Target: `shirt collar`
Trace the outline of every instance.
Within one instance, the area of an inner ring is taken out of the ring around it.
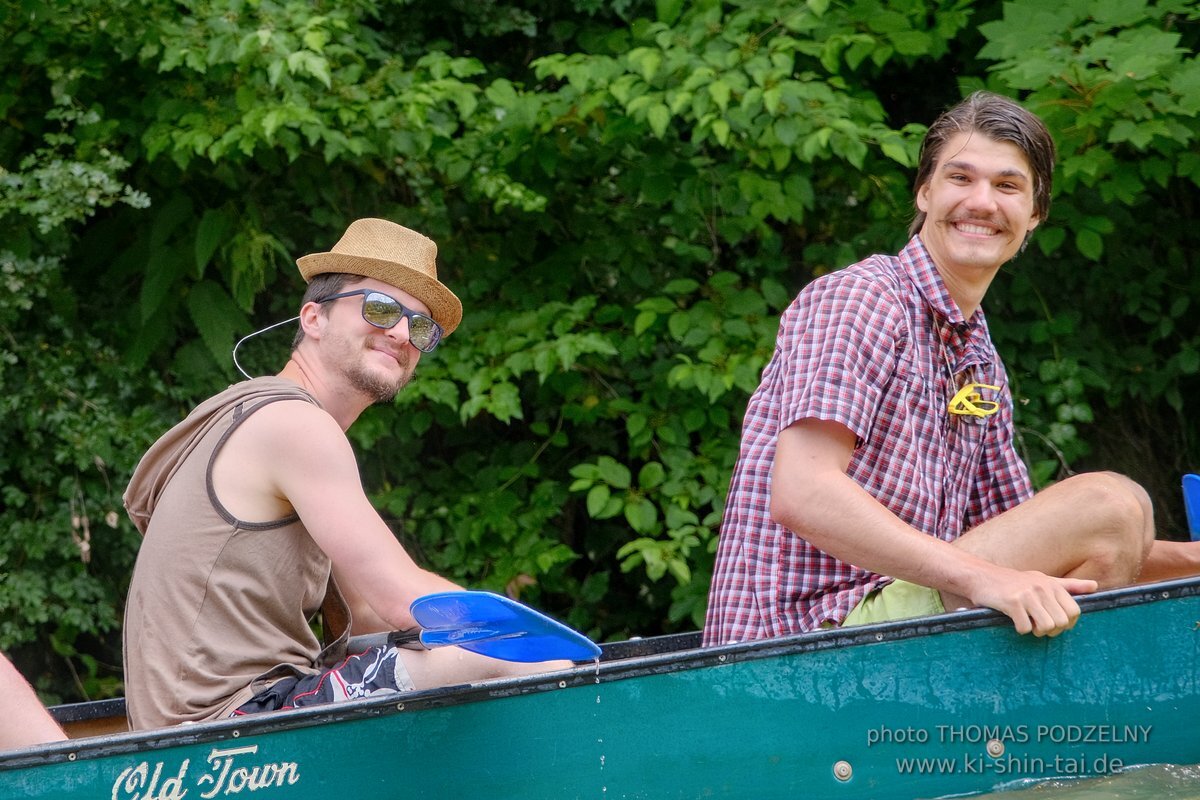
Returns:
[[[964,320],[961,310],[951,297],[931,257],[918,236],[914,236],[900,253],[900,261],[905,272],[920,294],[929,310],[935,333],[942,342],[952,363],[952,371],[957,372],[969,365],[983,365],[991,362],[987,354],[991,351],[989,333],[982,308],[977,309],[969,320]]]
[[[901,263],[906,273],[935,315],[955,328],[961,330],[967,327],[975,327],[983,320],[982,309],[977,309],[969,320],[964,319],[961,310],[951,297],[931,257],[918,235],[914,235],[899,255]]]

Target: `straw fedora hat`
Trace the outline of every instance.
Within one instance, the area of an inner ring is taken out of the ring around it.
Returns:
[[[327,273],[346,273],[376,279],[409,293],[427,306],[433,319],[442,327],[447,336],[461,323],[462,305],[457,296],[438,280],[436,267],[437,247],[433,241],[420,233],[384,219],[366,218],[352,222],[341,238],[329,251],[299,257],[296,264],[307,283],[316,275]]]

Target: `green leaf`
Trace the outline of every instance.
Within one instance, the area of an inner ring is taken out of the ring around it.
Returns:
[[[645,331],[651,327],[658,318],[658,314],[652,311],[642,311],[635,317],[634,332],[635,337],[641,336]]]
[[[216,362],[220,364],[231,364],[231,351],[238,331],[249,331],[249,323],[230,295],[219,285],[211,281],[202,281],[191,288],[186,299],[186,306],[206,347]]]
[[[909,149],[907,145],[901,140],[891,139],[881,142],[880,148],[884,155],[902,165],[908,167],[913,165]]]
[[[633,529],[639,533],[648,533],[652,532],[658,519],[657,507],[644,497],[639,497],[630,502],[627,502],[624,508],[624,514],[627,521]]]
[[[602,456],[597,462],[600,477],[612,487],[622,489],[629,488],[631,481],[631,472],[626,466],[607,456]]]
[[[1050,255],[1057,251],[1065,240],[1066,236],[1066,230],[1061,227],[1040,227],[1034,232],[1034,239],[1044,255]]]
[[[665,471],[663,465],[658,462],[648,462],[639,470],[638,483],[639,487],[647,490],[656,488],[661,485],[665,478]]]
[[[673,25],[679,17],[682,11],[684,4],[683,0],[656,0],[655,4],[656,10],[656,16],[659,22],[669,25]]]
[[[680,585],[687,585],[691,579],[691,571],[686,560],[682,558],[671,558],[666,562],[668,570]]]
[[[684,279],[675,279],[670,281],[664,286],[662,290],[665,294],[674,295],[687,295],[696,292],[700,286],[699,282],[693,279],[688,278]],[[673,310],[673,308],[667,310]]]
[[[152,251],[146,267],[147,273],[142,284],[139,299],[141,321],[145,323],[162,308],[174,301],[169,299],[169,295],[177,286],[177,282],[182,278],[185,269],[184,262],[176,257],[173,251],[166,249]]]
[[[707,91],[722,112],[727,110],[731,94],[731,88],[728,83],[722,80],[718,80],[708,84]]]
[[[637,436],[647,429],[648,425],[648,420],[644,414],[636,413],[629,415],[626,420],[626,431],[628,436],[633,437]]]
[[[1087,228],[1077,231],[1075,239],[1076,246],[1081,254],[1092,261],[1099,261],[1103,253],[1104,246],[1102,237],[1093,230]]]
[[[603,484],[597,484],[590,489],[586,497],[586,505],[589,516],[599,519],[607,507],[611,496],[611,491],[607,485]]]
[[[327,32],[316,29],[310,29],[304,33],[303,42],[305,46],[316,53],[320,53],[329,39]]]
[[[778,117],[771,126],[777,140],[786,147],[791,147],[798,139],[804,127],[797,118],[790,116]]]
[[[631,64],[635,66],[644,81],[649,84],[656,75],[662,63],[662,52],[656,49],[643,47],[630,51],[628,57]]]
[[[1178,356],[1178,368],[1180,372],[1186,375],[1193,375],[1200,371],[1200,351],[1187,346],[1185,349],[1181,350]]]
[[[723,146],[729,145],[730,125],[724,120],[718,119],[712,123],[712,130],[717,142]]]
[[[502,422],[508,422],[514,419],[523,419],[523,412],[518,389],[514,384],[506,381],[495,384],[490,389],[486,406],[487,410],[497,419]]]
[[[671,116],[670,112],[665,104],[659,103],[650,107],[647,113],[647,118],[652,131],[656,137],[662,138],[664,135],[670,122]]]
[[[897,52],[903,55],[918,56],[926,54],[931,48],[931,37],[925,31],[904,31],[893,34],[889,37],[895,47]]]
[[[208,209],[203,213],[197,228],[195,244],[195,275],[197,279],[202,278],[209,262],[216,251],[227,238],[234,222],[224,210]]]
[[[762,282],[760,289],[764,298],[770,307],[775,310],[780,310],[787,306],[791,301],[791,295],[780,282],[766,277]]]

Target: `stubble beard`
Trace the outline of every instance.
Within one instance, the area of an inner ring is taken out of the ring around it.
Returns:
[[[377,370],[370,370],[365,363],[365,354],[371,349],[369,342],[364,345],[362,357],[344,368],[344,373],[353,388],[371,399],[373,403],[379,404],[390,403],[408,383],[413,375],[410,366],[410,354],[406,349],[395,355],[402,373],[398,376],[383,375]]]

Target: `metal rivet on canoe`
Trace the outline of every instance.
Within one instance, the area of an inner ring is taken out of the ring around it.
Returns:
[[[998,758],[1004,754],[1005,750],[1005,745],[1000,740],[992,739],[987,742],[986,749],[988,755],[994,758]]]
[[[567,684],[565,680],[562,680],[558,682],[559,689],[560,688],[566,688]]]
[[[399,711],[403,711],[405,707],[405,703],[401,702],[396,705],[396,709]]]
[[[67,757],[69,761],[75,761],[77,757],[77,753],[69,753]]]
[[[875,637],[877,641],[881,641],[884,639],[884,635],[881,633],[877,633],[876,632]]]
[[[726,655],[721,655],[718,657],[718,661],[723,663],[724,662],[725,662],[727,658]]]
[[[238,730],[233,730],[231,733],[232,738],[239,738],[240,736],[240,731]]]
[[[851,764],[848,762],[843,760],[835,763],[833,768],[834,776],[840,781],[847,781],[852,777],[853,771]]]

